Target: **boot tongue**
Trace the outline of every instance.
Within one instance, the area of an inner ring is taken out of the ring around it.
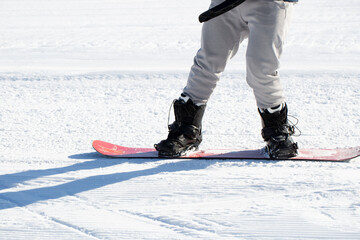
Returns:
[[[283,125],[287,124],[287,108],[286,104],[282,104],[272,108],[263,109],[259,109],[259,112],[262,118],[263,127],[270,128],[277,128]]]
[[[282,104],[279,105],[271,108],[267,108],[266,111],[267,111],[271,114],[278,112],[280,112],[284,107],[284,105]]]
[[[189,125],[193,125],[199,128],[201,128],[201,124],[206,105],[204,105],[198,106],[193,103],[191,99],[187,99],[186,103],[183,98],[180,98],[174,102],[174,108],[176,120],[179,124],[180,125],[184,125],[182,124]]]
[[[266,112],[271,114],[282,110],[282,109],[286,107],[286,104],[284,103],[281,104],[274,107],[266,108],[259,108],[260,113]]]
[[[190,101],[190,97],[184,94],[181,94],[181,95],[178,100],[182,102],[183,103],[187,103],[188,101],[189,99]]]

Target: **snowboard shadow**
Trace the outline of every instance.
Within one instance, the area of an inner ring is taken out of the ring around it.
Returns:
[[[175,161],[167,159],[117,159],[100,156],[95,153],[85,153],[68,156],[71,159],[88,159],[90,160],[63,167],[37,170],[31,170],[10,174],[0,175],[0,189],[5,189],[13,187],[20,183],[48,176],[83,170],[99,169],[125,163],[139,164],[147,162],[153,162],[164,161],[164,163],[152,168],[142,170],[138,170],[130,172],[121,172],[109,174],[95,175],[52,186],[36,188],[25,190],[15,191],[11,191],[0,193],[0,210],[3,209],[26,206],[37,202],[60,198],[74,195],[91,190],[97,189],[109,185],[130,180],[131,179],[165,173],[184,171],[191,171],[205,169],[211,165],[224,160],[208,160],[178,159]],[[248,164],[252,164],[255,160],[243,160]],[[266,160],[262,161],[256,160],[257,164],[261,162],[266,163]],[[225,160],[231,162],[236,160]]]
[[[31,170],[15,173],[0,175],[0,190],[10,188],[15,186],[16,184],[43,177],[48,176],[70,172],[82,170],[90,170],[92,169],[108,167],[116,165],[121,164],[128,161],[124,159],[122,160],[106,157],[94,152],[84,153],[72,155],[68,156],[69,159],[84,160],[93,160],[76,163],[72,165],[61,167],[45,169]],[[130,162],[133,163],[141,164],[149,160],[143,159],[137,159]]]

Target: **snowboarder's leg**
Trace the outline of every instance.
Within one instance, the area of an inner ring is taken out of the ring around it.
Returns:
[[[176,121],[169,126],[169,133],[168,138],[155,145],[155,147],[158,151],[160,156],[166,156],[170,157],[182,155],[189,150],[197,149],[202,139],[201,134],[201,123],[206,104],[218,81],[220,73],[224,71],[227,61],[236,54],[241,41],[247,37],[248,31],[246,24],[239,16],[239,8],[234,9],[203,24],[201,47],[194,59],[194,63],[191,69],[186,87],[184,88],[182,96],[174,102],[174,109]],[[213,0],[210,7],[217,5],[223,0]]]
[[[254,0],[243,3],[246,8],[242,8],[244,18],[248,23],[250,31],[248,47],[246,56],[247,66],[247,82],[253,89],[263,124],[262,135],[267,145],[267,149],[271,158],[277,159],[293,157],[297,155],[297,144],[293,142],[291,136],[293,133],[293,128],[288,124],[287,113],[288,112],[278,71],[279,65],[279,60],[282,53],[284,40],[288,27],[291,15],[293,4],[280,1],[268,1]]]
[[[272,1],[254,0],[245,2],[241,10],[245,20],[248,24],[250,30],[248,38],[248,44],[246,56],[247,72],[247,82],[252,87],[259,108],[267,108],[276,106],[284,102],[283,89],[280,81],[280,77],[278,71],[280,65],[279,60],[283,50],[283,44],[290,20],[292,9],[292,3],[288,3],[281,1]]]
[[[248,36],[248,29],[245,23],[240,16],[239,6],[224,14],[204,23],[202,30],[202,34],[201,47],[194,58],[194,62],[189,75],[187,84],[183,91],[187,95],[191,98],[194,103],[199,104],[206,104],[216,85],[219,79],[220,75],[224,70],[228,60],[235,55],[241,42]],[[223,1],[213,0],[210,7],[217,5]]]

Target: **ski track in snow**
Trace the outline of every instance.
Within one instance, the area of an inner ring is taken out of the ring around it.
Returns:
[[[166,137],[169,106],[184,87],[192,59],[199,46],[201,26],[196,17],[209,6],[209,1],[169,1],[151,0],[134,0],[130,2],[85,0],[64,1],[26,0],[2,0],[0,4],[0,84],[0,239],[360,239],[360,158],[345,163],[273,161],[255,161],[167,159],[150,160],[140,159],[119,160],[100,157],[91,147],[91,141],[97,139],[134,147],[148,147]],[[360,145],[360,70],[360,58],[359,1],[302,0],[296,6],[292,27],[288,36],[282,61],[281,74],[291,115],[298,119],[301,136],[294,139],[304,148],[321,148],[354,147]],[[260,135],[260,121],[251,89],[247,86],[244,57],[247,43],[243,42],[235,59],[231,60],[208,105],[204,120],[204,139],[201,148],[217,148],[252,149],[264,146]]]

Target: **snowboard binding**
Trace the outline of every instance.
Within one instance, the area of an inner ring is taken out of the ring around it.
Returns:
[[[202,119],[205,109],[205,105],[198,106],[194,104],[190,98],[183,94],[182,93],[181,97],[173,102],[175,116],[175,120],[172,124],[168,125],[169,133],[167,139],[163,140],[159,143],[154,145],[155,148],[158,152],[159,156],[164,157],[177,157],[186,155],[188,152],[197,150],[202,140],[201,127],[201,123]]]
[[[261,116],[263,125],[262,136],[267,145],[266,145],[265,149],[271,159],[287,159],[298,156],[298,145],[293,140],[291,136],[295,133],[295,126],[291,126],[288,121],[287,116],[287,106],[285,103],[272,109],[258,109]]]

